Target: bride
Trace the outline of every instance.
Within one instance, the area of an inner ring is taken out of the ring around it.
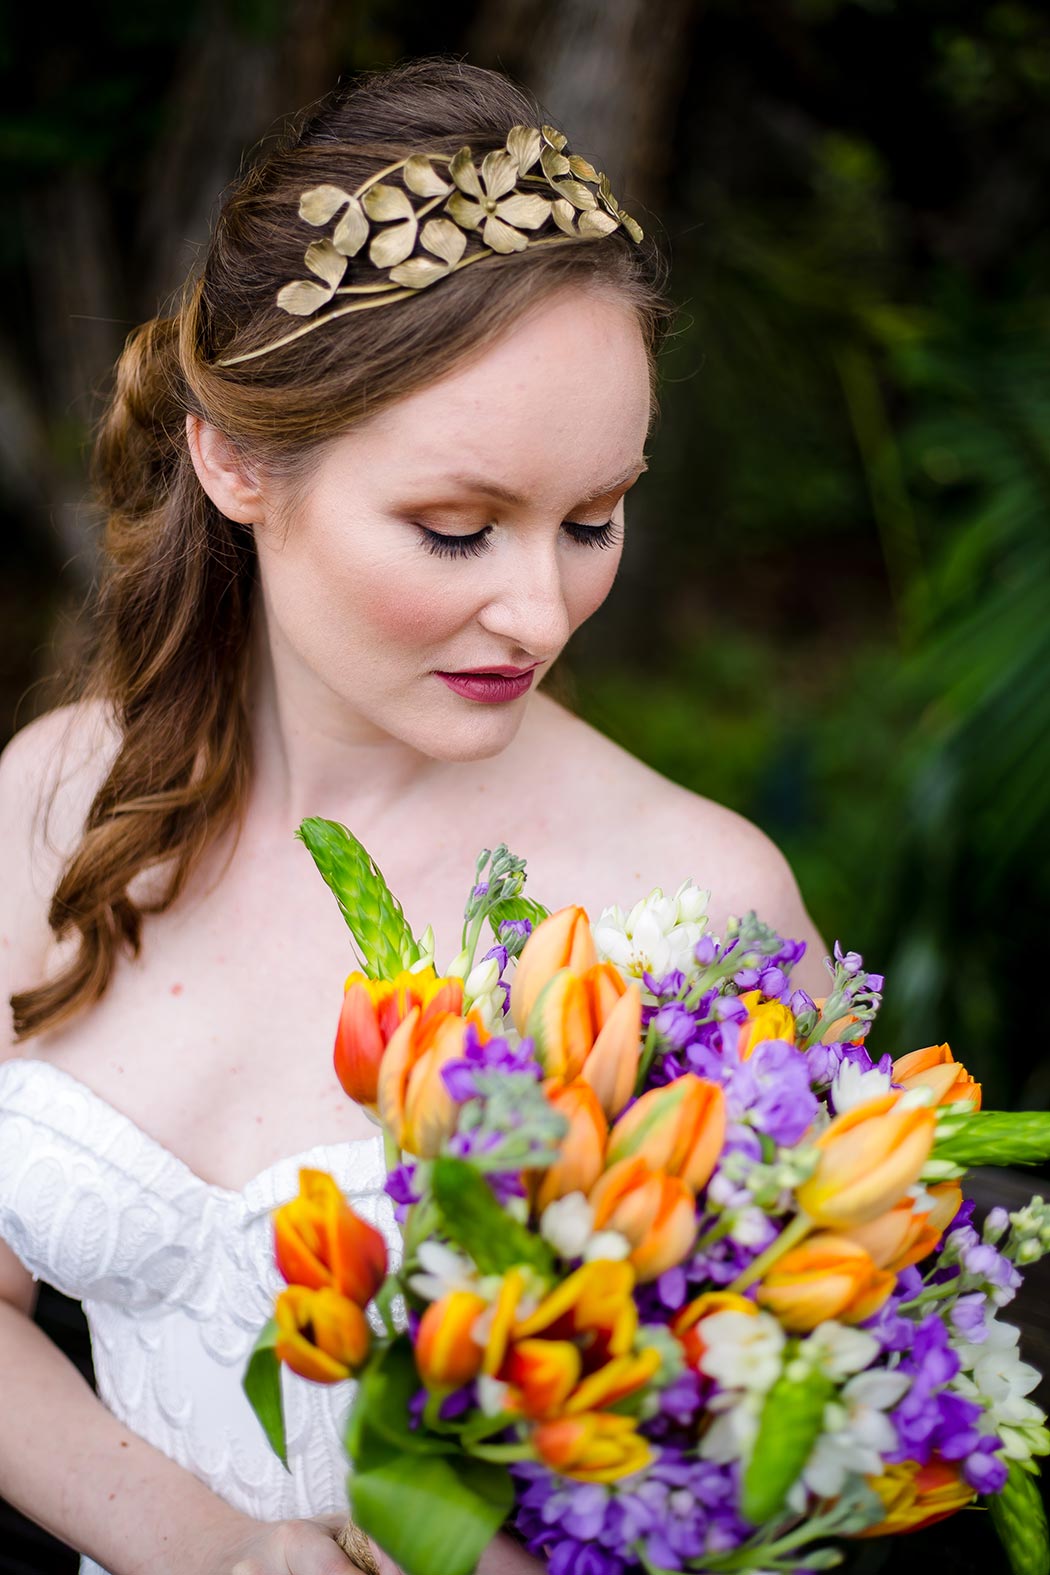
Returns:
[[[417,935],[431,923],[439,966],[457,952],[467,878],[480,848],[506,841],[528,861],[528,892],[550,908],[580,902],[593,914],[692,876],[711,890],[712,928],[753,906],[782,933],[809,942],[795,981],[821,993],[823,948],[783,857],[758,829],[723,807],[662,779],[541,691],[561,651],[614,584],[629,492],[646,468],[656,354],[668,315],[659,252],[610,198],[537,225],[534,196],[506,197],[507,157],[479,162],[541,124],[536,103],[501,75],[456,60],[416,60],[341,88],[302,114],[228,191],[198,279],[179,311],[130,335],[97,439],[95,479],[109,517],[96,658],[73,704],[34,721],[9,745],[0,767],[4,990],[13,1016],[0,1051],[0,1494],[112,1575],[334,1575],[351,1565],[335,1542],[347,1502],[335,1418],[349,1386],[321,1389],[286,1375],[291,1473],[277,1463],[239,1388],[245,1357],[274,1296],[269,1211],[296,1192],[300,1162],[329,1168],[355,1204],[397,1244],[379,1138],[363,1109],[347,1104],[330,1065],[342,978],[353,963],[339,912],[292,831],[308,815],[345,822],[378,862]],[[39,1277],[84,1302],[98,1377],[97,1397],[31,1320]],[[433,283],[390,262],[416,243],[413,197],[348,198],[382,171],[388,191],[411,194],[454,218],[422,237]],[[507,1537],[487,1549],[486,1575],[538,1567]],[[344,221],[387,239],[337,254],[329,228],[343,201]],[[561,180],[568,166],[554,133],[542,170]],[[461,233],[485,267],[453,267]]]

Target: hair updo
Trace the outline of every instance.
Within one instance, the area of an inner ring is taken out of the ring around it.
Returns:
[[[347,316],[242,364],[220,368],[215,361],[261,347],[288,330],[289,317],[274,304],[280,286],[302,275],[304,232],[297,205],[304,189],[329,182],[351,191],[380,168],[419,150],[452,154],[468,142],[476,158],[503,145],[512,126],[546,121],[533,97],[499,72],[438,55],[358,76],[300,112],[226,191],[199,277],[187,281],[177,313],[153,319],[130,333],[116,367],[114,388],[96,431],[91,482],[106,518],[105,557],[94,623],[95,650],[79,693],[105,702],[119,731],[119,746],[52,898],[48,921],[57,940],[79,936],[75,952],[62,972],[11,999],[19,1038],[56,1026],[101,997],[121,950],[138,953],[143,914],[161,912],[178,896],[202,850],[240,822],[251,777],[251,740],[246,701],[256,557],[252,531],[223,517],[200,485],[188,451],[184,418],[192,411],[223,432],[239,452],[294,491],[308,481],[325,442],[440,376],[503,332],[525,311],[567,284],[613,294],[636,312],[649,358],[655,407],[655,357],[671,317],[664,256],[648,236],[638,245],[621,229],[594,242],[524,249],[453,273],[409,300]],[[128,893],[134,877],[152,869],[161,877],[146,898]]]

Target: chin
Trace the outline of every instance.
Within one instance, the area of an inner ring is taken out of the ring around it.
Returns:
[[[477,707],[478,715],[458,718],[433,716],[429,727],[406,739],[428,757],[449,762],[467,762],[489,758],[500,754],[511,743],[524,718],[525,704],[520,700],[501,706]]]

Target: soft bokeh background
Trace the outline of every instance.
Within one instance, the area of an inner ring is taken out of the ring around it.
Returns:
[[[245,151],[344,74],[446,50],[508,71],[537,91],[550,119],[604,168],[626,208],[667,238],[680,317],[663,363],[663,411],[645,481],[632,493],[626,558],[614,595],[563,658],[578,711],[662,772],[756,820],[787,852],[817,924],[888,976],[885,1003],[871,1048],[896,1052],[947,1038],[999,1105],[1045,1106],[1050,1088],[1050,1054],[1037,1025],[1050,871],[1050,240],[1050,15],[1040,3],[891,0],[421,0],[185,0],[178,6],[114,0],[71,11],[58,29],[44,7],[9,8],[1,25],[0,258],[6,307],[0,354],[0,732],[24,723],[54,695],[52,678],[76,661],[79,609],[92,580],[97,523],[85,493],[86,440],[125,333],[164,306],[199,252],[220,193]],[[682,848],[682,868],[704,881],[704,849]]]

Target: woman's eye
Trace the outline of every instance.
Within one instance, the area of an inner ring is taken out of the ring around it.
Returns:
[[[454,557],[476,556],[487,550],[490,525],[471,535],[459,536],[446,535],[419,525],[423,537],[422,546],[430,553],[441,556]],[[579,544],[591,547],[607,548],[612,546],[619,540],[620,532],[614,521],[610,520],[599,526],[590,526],[566,519],[562,526],[572,539]]]

